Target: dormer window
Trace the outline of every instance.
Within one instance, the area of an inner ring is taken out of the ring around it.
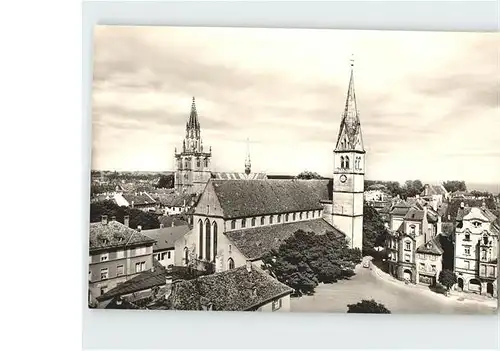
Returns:
[[[484,245],[487,245],[488,243],[488,236],[487,235],[483,235],[483,241]]]
[[[235,229],[236,227],[236,220],[232,220],[231,223],[231,229]]]
[[[256,218],[254,218],[256,217],[252,218],[251,223],[251,224],[253,228],[256,224]]]
[[[414,225],[410,225],[410,232],[411,234],[415,234],[416,230],[416,226]]]
[[[262,216],[260,222],[261,225],[264,225],[265,223],[265,218],[266,217]]]
[[[473,224],[474,228],[480,228],[482,224],[482,223],[478,221],[475,221],[471,224]]]
[[[465,235],[465,239],[463,240],[467,241],[470,241],[470,233],[467,233],[466,231]]]

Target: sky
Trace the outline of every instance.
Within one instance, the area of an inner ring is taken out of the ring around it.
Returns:
[[[243,171],[248,137],[253,172],[295,175],[307,169],[329,177],[333,171],[333,152],[345,103],[350,71],[350,59],[354,57],[354,82],[366,156],[366,179],[395,180],[418,179],[435,182],[457,179],[478,183],[500,183],[499,33],[414,32],[281,29],[112,26],[97,26],[94,32],[94,59],[92,93],[92,168],[100,170],[135,171],[174,171],[174,147],[181,148],[193,96],[195,96],[204,147],[212,146],[212,171]]]

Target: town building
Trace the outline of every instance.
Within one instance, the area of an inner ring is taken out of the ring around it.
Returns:
[[[191,229],[188,225],[174,226],[174,221],[170,227],[164,227],[161,223],[159,228],[155,229],[143,230],[142,233],[156,241],[153,247],[153,256],[162,266],[167,267],[175,264],[175,242],[189,232]]]
[[[150,195],[146,192],[135,192],[131,193],[115,193],[113,197],[114,202],[119,206],[125,206],[131,208],[139,209],[146,212],[156,211],[158,205],[155,199]]]
[[[500,230],[500,224],[498,218],[488,209],[484,203],[481,207],[467,207],[462,203],[457,215],[457,226],[455,232],[455,260],[454,269],[458,279],[456,290],[497,297],[498,268],[498,237]]]
[[[441,224],[441,218],[437,213],[427,206],[416,203],[408,209],[401,220],[402,211],[398,212],[392,219],[400,226],[395,230],[389,229],[389,234],[385,244],[388,254],[388,265],[389,273],[399,279],[415,283],[419,282],[417,272],[417,263],[425,263],[426,257],[420,256],[422,262],[417,262],[417,249],[425,250],[427,244],[434,245],[433,238],[442,231]],[[389,227],[393,228],[397,225],[393,222]],[[400,207],[401,210],[406,207]]]
[[[108,216],[103,215],[101,222],[94,223],[90,223],[89,246],[89,289],[92,297],[96,298],[119,284],[128,280],[143,271],[151,269],[153,256],[153,245],[155,241],[140,232],[140,228],[136,230],[129,228],[128,224],[129,218],[125,215],[124,224],[117,221],[113,217],[108,222]]]
[[[379,189],[374,189],[376,190],[368,190],[364,192],[364,198],[366,202],[382,202],[386,201],[388,196],[387,195],[383,190]]]
[[[439,274],[443,269],[443,255],[444,251],[440,242],[440,234],[433,237],[425,243],[419,246],[416,250],[416,282],[422,284],[433,286],[438,282]]]
[[[204,148],[201,136],[201,130],[196,105],[195,98],[193,97],[189,119],[186,125],[186,132],[181,151],[177,153],[177,147],[174,154],[176,166],[174,186],[177,191],[193,194],[200,194],[203,190],[207,182],[211,177],[210,167],[211,159],[211,148],[208,149]]]
[[[429,184],[425,184],[422,192],[420,195],[424,200],[428,201],[434,210],[437,211],[438,205],[439,205],[449,199],[450,195],[442,184],[436,185]]]
[[[293,289],[281,283],[257,266],[247,263],[246,265],[231,270],[208,275],[194,276],[185,271],[179,271],[179,266],[174,270],[167,270],[160,266],[150,271],[144,272],[140,275],[97,298],[99,308],[114,309],[182,310],[215,311],[248,311],[271,312],[290,312],[290,297]]]

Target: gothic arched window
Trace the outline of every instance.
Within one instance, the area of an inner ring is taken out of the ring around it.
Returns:
[[[199,232],[199,251],[198,249],[199,255],[200,260],[202,258],[203,248],[203,224],[201,218],[198,222]]]
[[[246,227],[246,220],[247,219],[243,218],[241,223],[241,227],[244,228]]]
[[[347,155],[345,158],[345,168],[348,169],[350,168],[349,159],[349,158]]]
[[[270,215],[269,219],[269,223],[272,224],[273,224],[273,215]]]
[[[200,158],[197,158],[197,167],[200,168],[201,167],[201,163]]]
[[[292,215],[293,219],[294,222],[296,219],[296,213],[293,213],[293,217]]]
[[[217,254],[217,224],[214,220],[213,225],[213,257],[214,261]]]
[[[185,168],[188,169],[189,169],[189,163],[187,159],[185,161]]]
[[[208,158],[205,158],[204,161],[204,167],[208,167]]]
[[[228,261],[228,269],[234,269],[235,266],[234,261],[232,258],[229,258]]]
[[[210,260],[210,254],[211,238],[210,233],[211,235],[211,227],[210,223],[208,219],[206,219],[205,226],[206,227],[205,232],[205,258],[206,260]]]
[[[285,214],[285,221],[288,222],[289,220],[289,214],[287,214],[289,213]]]
[[[256,217],[252,218],[251,223],[251,224],[253,228],[256,224],[256,218],[254,218]]]
[[[281,216],[279,213],[277,216],[277,222],[280,223],[281,221]]]
[[[340,157],[341,163],[341,168],[345,168],[345,166],[344,157],[342,156]]]

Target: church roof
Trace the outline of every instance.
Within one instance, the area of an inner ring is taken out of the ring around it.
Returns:
[[[425,184],[424,188],[421,193],[421,196],[443,195],[445,195],[448,193],[446,189],[445,189],[443,185],[437,185]]]
[[[222,208],[225,218],[236,218],[292,212],[322,209],[324,208],[320,201],[331,199],[332,189],[332,182],[328,180],[211,180],[215,192]]]
[[[345,107],[342,118],[336,145],[335,151],[364,151],[361,129],[355,94],[354,84],[353,61],[351,61],[351,68],[350,77]]]
[[[336,228],[331,225],[323,219],[316,219],[294,222],[290,222],[265,226],[253,227],[241,230],[228,231],[224,234],[231,240],[238,249],[247,259],[252,260],[260,259],[265,254],[269,252],[273,249],[278,249],[282,242],[299,230],[306,232],[313,232],[319,236],[328,232],[333,232],[340,235],[344,235]]]

